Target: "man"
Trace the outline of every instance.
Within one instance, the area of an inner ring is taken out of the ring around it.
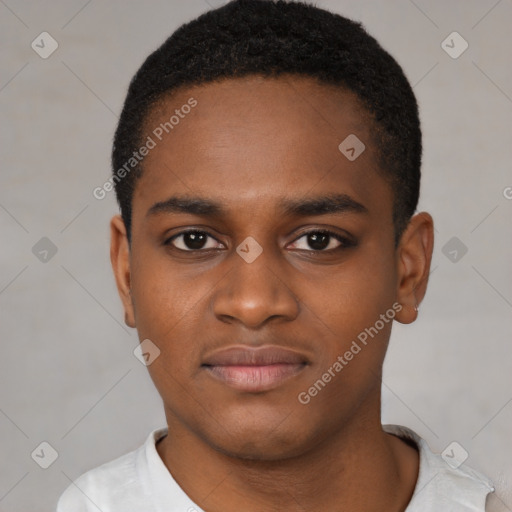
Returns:
[[[163,400],[167,426],[151,432],[142,448],[83,474],[60,498],[58,512],[72,511],[308,511],[483,511],[492,486],[487,478],[463,465],[453,468],[432,452],[418,435],[404,426],[381,426],[380,407],[382,366],[394,321],[413,323],[426,290],[433,246],[433,220],[427,212],[415,213],[420,191],[421,133],[415,96],[399,65],[358,23],[303,3],[259,0],[237,0],[182,26],[146,60],[131,82],[114,141],[112,179],[122,213],[111,220],[111,259],[127,325],[137,329],[152,379]]]

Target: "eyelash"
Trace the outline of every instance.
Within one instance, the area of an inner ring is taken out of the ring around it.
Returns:
[[[291,243],[293,243],[310,234],[314,233],[327,235],[336,239],[341,245],[333,249],[326,250],[308,249],[310,250],[302,249],[295,249],[298,251],[305,251],[311,253],[330,253],[351,247],[356,245],[356,243],[348,238],[328,229],[312,229],[302,234]],[[204,234],[220,243],[215,237],[206,231],[197,229],[188,229],[175,234],[164,242],[164,246],[169,246],[178,251],[186,253],[191,253],[206,252],[218,249],[194,249],[184,250],[173,246],[172,242],[180,236],[192,233]]]

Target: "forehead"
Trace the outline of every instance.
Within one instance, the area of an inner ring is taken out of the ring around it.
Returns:
[[[354,93],[304,77],[288,76],[273,78],[252,76],[183,88],[166,97],[153,108],[145,123],[145,137],[150,137],[155,144],[143,161],[143,174],[136,187],[133,204],[134,213],[140,207],[150,208],[152,204],[177,193],[200,197],[211,197],[229,206],[246,206],[252,200],[262,204],[287,195],[306,195],[310,192],[339,192],[362,200],[378,193],[390,199],[386,184],[377,171],[378,159],[371,135],[371,118]],[[352,148],[360,154],[354,160]],[[193,108],[183,106],[195,104]]]

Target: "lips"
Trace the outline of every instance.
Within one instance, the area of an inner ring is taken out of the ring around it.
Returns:
[[[206,358],[203,364],[214,366],[218,365],[229,366],[262,366],[276,364],[301,364],[309,361],[306,357],[296,352],[279,347],[273,346],[253,348],[247,347],[238,347],[234,346],[229,348],[218,351]]]
[[[275,346],[259,347],[258,348],[234,346],[216,352],[206,357],[202,366],[214,378],[238,390],[250,392],[258,392],[267,391],[277,387],[285,381],[301,372],[309,362],[306,356],[294,351]]]

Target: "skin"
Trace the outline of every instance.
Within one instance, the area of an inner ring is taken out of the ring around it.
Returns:
[[[391,331],[391,321],[305,406],[297,400],[298,393],[308,390],[364,330],[397,302],[403,306],[394,319],[405,324],[413,322],[426,290],[433,247],[433,220],[427,212],[414,215],[396,248],[392,218],[393,192],[379,170],[370,131],[371,121],[354,94],[304,77],[286,76],[274,79],[251,76],[177,90],[154,109],[147,121],[147,135],[193,96],[199,103],[145,158],[143,176],[137,183],[133,199],[131,248],[120,215],[111,220],[111,259],[127,325],[137,328],[140,340],[151,339],[162,352],[147,369],[164,402],[169,434],[157,444],[157,451],[176,481],[197,504],[208,512],[326,510],[403,511],[411,498],[418,474],[418,451],[381,428],[380,412],[382,366]],[[242,392],[212,378],[201,365],[206,353],[235,344],[251,346],[275,345],[292,349],[308,356],[309,364],[299,373],[268,392]],[[277,202],[284,197],[301,200],[333,193],[346,194],[367,208],[365,213],[351,211],[305,216],[284,215]],[[220,217],[168,212],[146,215],[153,204],[178,194],[219,201],[227,212]],[[332,236],[323,250],[314,250],[306,233],[325,228],[350,237],[357,245],[344,247]],[[349,161],[337,147],[352,132],[367,146],[357,160]],[[203,248],[190,252],[190,239],[182,236],[165,246],[166,239],[191,227],[208,232]],[[248,264],[235,250],[250,235],[264,250],[256,260]]]

